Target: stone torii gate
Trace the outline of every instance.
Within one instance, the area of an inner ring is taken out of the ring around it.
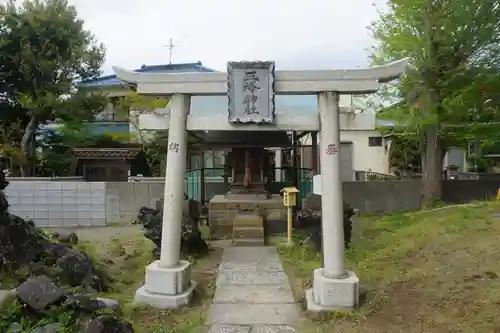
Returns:
[[[340,175],[340,157],[339,94],[363,94],[376,92],[381,84],[397,78],[406,70],[407,60],[401,60],[390,64],[366,69],[328,70],[274,71],[274,62],[250,62],[228,63],[228,72],[190,73],[143,73],[113,68],[119,80],[137,85],[137,93],[161,96],[170,96],[170,115],[164,119],[169,123],[168,150],[165,184],[161,252],[160,259],[147,266],[144,286],[137,290],[135,302],[161,308],[175,308],[186,304],[190,301],[195,285],[190,276],[190,263],[180,259],[181,226],[184,192],[184,175],[186,167],[187,141],[187,131],[308,131],[320,133],[320,154],[322,191],[322,224],[324,267],[315,270],[313,287],[306,292],[308,309],[316,311],[356,307],[359,297],[359,280],[354,272],[346,271],[344,265],[342,181]],[[319,113],[314,114],[294,115],[275,112],[274,94],[317,95]],[[219,115],[190,115],[190,97],[194,95],[227,95],[229,115],[222,109]]]

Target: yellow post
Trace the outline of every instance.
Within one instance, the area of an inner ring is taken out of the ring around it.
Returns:
[[[497,192],[496,200],[500,200],[500,187]]]
[[[283,203],[286,208],[287,206],[287,231],[288,247],[293,245],[292,237],[293,227],[293,213],[292,209],[296,204],[296,196],[299,191],[294,187],[286,187],[281,190],[283,197]]]

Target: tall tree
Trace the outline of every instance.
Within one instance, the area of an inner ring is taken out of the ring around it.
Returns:
[[[28,112],[28,119],[20,145],[23,154],[27,155],[35,149],[35,132],[39,124],[56,118],[58,110],[78,110],[77,106],[91,106],[84,99],[92,100],[94,97],[90,95],[75,95],[76,91],[75,86],[77,82],[98,76],[104,60],[104,46],[98,43],[90,32],[84,29],[82,20],[78,19],[75,8],[65,0],[40,0],[24,1],[21,5],[12,0],[0,7],[0,92],[12,105],[21,104]],[[99,105],[96,109],[100,109],[104,106]],[[74,102],[73,107],[68,106]]]
[[[403,125],[420,134],[421,142],[423,177],[423,205],[440,199],[442,194],[442,173],[444,152],[449,144],[447,140],[447,126],[454,125],[460,126],[481,121],[485,118],[491,121],[490,116],[485,117],[485,107],[488,103],[489,98],[483,94],[485,86],[489,96],[500,93],[498,66],[500,62],[500,3],[496,0],[392,0],[387,2],[387,9],[380,12],[378,20],[372,24],[371,30],[377,42],[372,57],[374,63],[379,64],[405,57],[409,57],[412,67],[392,90],[387,90],[390,95],[403,98],[408,102],[404,107],[395,108],[390,116]],[[468,103],[457,103],[464,97]]]

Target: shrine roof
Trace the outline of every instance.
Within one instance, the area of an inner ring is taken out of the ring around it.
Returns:
[[[149,66],[147,65],[142,65],[141,68],[135,70],[135,72],[162,73],[175,73],[198,72],[215,72],[215,70],[203,66],[201,61],[194,63],[185,63],[173,64],[153,65]],[[124,82],[118,79],[116,75],[112,74],[113,75],[108,75],[99,77],[95,79],[83,81],[77,86],[80,88],[100,88],[109,87],[130,86],[130,84]]]

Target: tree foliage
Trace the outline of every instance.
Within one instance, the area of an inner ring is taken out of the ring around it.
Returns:
[[[148,140],[139,126],[139,121],[140,113],[151,112],[157,109],[162,109],[166,107],[169,101],[165,99],[151,96],[141,95],[136,92],[131,90],[129,93],[119,99],[115,106],[115,108],[121,116],[129,120],[130,123],[134,128],[135,133],[141,145],[145,145]]]
[[[104,59],[104,46],[98,43],[90,32],[84,29],[82,20],[78,19],[75,8],[65,0],[27,0],[18,5],[14,0],[0,6],[0,92],[9,105],[22,105],[26,110],[28,118],[20,145],[22,152],[26,155],[35,148],[34,134],[39,124],[56,118],[73,117],[88,118],[103,107],[104,99],[92,95],[77,93],[75,87],[76,83],[82,80],[91,79],[98,76]]]
[[[157,177],[164,175],[163,173],[162,166],[164,166],[161,161],[166,161],[167,156],[168,136],[168,132],[164,131],[164,132],[159,131],[151,135],[143,146],[143,150],[145,155],[145,159],[152,173],[152,176]]]
[[[166,148],[168,140],[168,136],[166,132],[160,132],[151,134],[142,130],[139,125],[139,118],[141,113],[152,112],[157,109],[163,109],[167,106],[169,101],[166,99],[149,96],[141,95],[134,91],[130,91],[129,93],[120,99],[115,107],[121,115],[128,119],[134,130],[135,138],[140,143],[144,158],[153,176],[160,176],[161,172],[161,161],[164,161],[166,157]]]
[[[474,130],[468,125],[500,119],[498,97],[500,93],[500,80],[498,68],[500,63],[500,5],[498,1],[488,0],[392,0],[387,3],[387,10],[380,12],[378,20],[370,27],[378,43],[373,50],[373,63],[380,64],[406,57],[410,59],[411,66],[406,75],[393,86],[387,88],[382,93],[395,99],[404,99],[406,103],[394,108],[384,116],[394,119],[401,126],[419,135],[422,160],[424,189],[423,193],[424,205],[440,199],[442,191],[442,173],[444,152],[458,136],[448,134],[461,132],[470,133]]]
[[[398,175],[410,172],[419,173],[421,168],[420,157],[420,153],[418,135],[404,131],[398,128],[382,128],[377,129],[386,136],[390,138],[391,141],[389,154],[390,164],[392,172]]]

